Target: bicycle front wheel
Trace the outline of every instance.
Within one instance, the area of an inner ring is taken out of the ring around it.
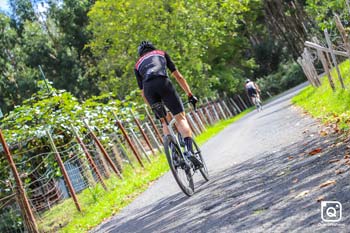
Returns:
[[[193,138],[194,154],[195,157],[196,155],[197,159],[199,159],[202,164],[202,167],[199,169],[201,174],[202,174],[203,178],[207,181],[209,181],[209,173],[205,162],[200,149],[198,145],[197,144]]]
[[[184,160],[182,156],[182,153],[179,146],[176,142],[173,137],[169,135],[169,136],[165,137],[164,144],[165,153],[171,170],[174,177],[181,190],[188,196],[192,196],[194,192],[194,183],[192,175],[193,175],[192,169]]]

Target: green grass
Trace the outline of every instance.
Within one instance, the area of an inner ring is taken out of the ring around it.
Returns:
[[[337,91],[333,92],[328,82],[327,76],[322,78],[322,86],[319,88],[315,88],[310,86],[305,89],[298,95],[294,97],[292,101],[297,105],[301,107],[314,117],[319,118],[324,123],[329,123],[331,124],[336,123],[340,130],[347,131],[349,130],[350,108],[350,90],[349,92],[350,84],[350,65],[349,61],[344,61],[340,66],[341,73],[345,83],[346,89],[344,90],[341,88],[336,71],[334,69],[332,72],[332,76],[334,81],[336,85],[336,90]]]
[[[79,213],[76,209],[72,199],[68,199],[55,206],[49,211],[45,212],[39,219],[38,224],[41,231],[46,232],[85,232],[101,223],[105,219],[110,217],[117,213],[124,207],[130,203],[141,193],[147,189],[152,182],[157,179],[169,170],[165,155],[160,155],[153,158],[152,164],[145,162],[145,169],[138,168],[134,170],[130,167],[126,167],[123,172],[124,179],[121,180],[116,177],[112,177],[105,181],[109,189],[106,191],[99,185],[93,188],[84,190],[82,193],[78,194],[78,199],[83,210]],[[196,141],[201,145],[232,123],[238,120],[253,109],[249,109],[230,119],[221,121],[213,126],[208,127],[206,131],[197,137]]]
[[[211,138],[217,134],[229,125],[236,121],[240,119],[248,113],[255,109],[254,108],[250,108],[242,112],[236,116],[227,120],[224,120],[219,122],[213,126],[209,126],[205,132],[200,135],[196,137],[196,142],[200,145],[201,145]]]

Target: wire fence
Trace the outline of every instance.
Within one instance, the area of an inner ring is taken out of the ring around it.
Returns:
[[[103,129],[87,125],[82,135],[72,126],[72,137],[64,140],[65,144],[55,142],[51,137],[51,133],[47,132],[48,136],[46,144],[28,149],[24,147],[8,152],[8,156],[16,158],[16,162],[7,166],[13,170],[9,174],[10,178],[18,173],[18,177],[23,182],[9,185],[17,190],[21,186],[25,192],[14,191],[6,196],[0,188],[0,232],[15,232],[34,231],[38,230],[36,221],[45,221],[45,216],[49,215],[51,210],[69,200],[71,204],[60,210],[69,212],[81,210],[81,203],[96,202],[110,187],[105,184],[111,179],[123,179],[123,173],[125,169],[143,169],[145,163],[152,163],[153,157],[162,150],[161,126],[159,121],[155,121],[149,112],[145,111],[145,118],[141,119],[132,114],[132,118],[125,122],[117,121],[115,127]],[[244,101],[241,97],[211,100],[207,100],[198,107],[197,111],[189,111],[186,116],[195,135],[199,135],[209,127],[221,120],[227,119],[239,113],[249,105],[248,101]],[[90,199],[81,201],[76,195],[83,192],[90,192]],[[29,204],[29,210],[18,207],[27,200]],[[62,227],[62,223],[52,223],[54,230]],[[34,217],[34,223],[30,216],[31,212]],[[5,139],[2,144],[6,145]]]

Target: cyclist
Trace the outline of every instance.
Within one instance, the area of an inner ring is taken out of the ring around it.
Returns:
[[[260,98],[260,89],[258,85],[254,82],[249,79],[247,79],[245,83],[245,89],[247,94],[250,98],[252,102],[252,103],[256,104],[255,102],[255,98],[261,99]]]
[[[184,140],[188,151],[193,153],[192,134],[190,127],[185,116],[183,104],[178,94],[169,79],[166,68],[170,70],[175,79],[187,95],[190,103],[195,104],[197,103],[198,99],[193,95],[187,82],[177,69],[170,57],[165,51],[157,50],[151,42],[146,41],[142,41],[138,47],[138,52],[139,58],[135,66],[134,70],[139,88],[141,89],[141,93],[144,100],[149,106],[151,106],[162,101],[174,116],[176,120],[176,125]],[[169,135],[170,133],[167,128],[166,123],[164,119],[160,119],[162,123],[164,135]]]

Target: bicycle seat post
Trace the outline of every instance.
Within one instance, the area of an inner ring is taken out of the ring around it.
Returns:
[[[167,126],[169,126],[169,123],[166,116],[163,118]]]

